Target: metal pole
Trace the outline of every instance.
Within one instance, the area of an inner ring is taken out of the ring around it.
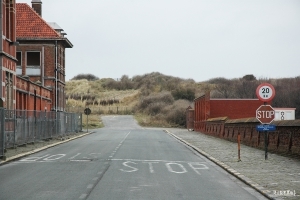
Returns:
[[[87,133],[88,131],[88,114],[87,116]]]
[[[58,133],[58,127],[59,129],[58,122],[58,115],[57,111],[58,105],[57,106],[58,102],[58,98],[57,100],[58,96],[57,98],[58,94],[57,91],[58,91],[57,74],[58,76],[57,71],[58,70],[57,66],[58,68],[57,63],[57,51],[58,53],[57,46],[57,39],[55,42],[55,134],[57,137]]]
[[[57,100],[58,92],[58,83],[57,78],[58,80],[58,75],[57,70],[58,72],[58,68],[57,64],[58,66],[57,59],[57,50],[58,52],[57,47],[57,39],[55,42],[55,111],[57,112],[58,107],[57,103],[58,105],[58,98]]]
[[[37,138],[37,130],[36,115],[36,89],[34,89],[34,141],[35,143],[35,139]]]
[[[241,141],[240,131],[238,134],[238,162],[242,161],[241,160],[240,156],[240,152],[241,144],[240,145]]]
[[[269,159],[268,158],[268,132],[266,131],[264,131],[264,135],[265,147],[265,160]]]
[[[5,118],[4,109],[2,108],[0,108],[0,134],[1,134],[0,137],[0,143],[1,141],[0,148],[1,152],[0,153],[0,158],[4,160],[6,159],[5,154],[4,156],[5,142],[5,128],[4,126],[5,122]],[[1,5],[0,7],[1,9]]]

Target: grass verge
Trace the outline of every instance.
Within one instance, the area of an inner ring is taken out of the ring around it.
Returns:
[[[82,126],[85,130],[87,127],[87,123],[88,125],[88,129],[95,129],[104,127],[104,123],[103,125],[100,115],[91,114],[89,115],[88,116],[83,114],[82,117]]]

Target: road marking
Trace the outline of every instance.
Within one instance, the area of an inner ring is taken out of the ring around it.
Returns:
[[[165,164],[167,168],[170,172],[177,173],[186,173],[187,171],[184,167],[184,166],[178,163],[167,163]],[[180,169],[181,167],[181,171],[176,171],[170,166],[173,165],[177,165]]]
[[[65,154],[56,154],[51,156],[50,156],[43,159],[45,161],[50,161],[57,160],[67,155]]]
[[[157,169],[161,169],[163,165],[164,166],[165,166],[167,170],[171,173],[181,174],[188,173],[188,169],[189,169],[195,172],[196,174],[201,175],[200,171],[206,170],[210,168],[203,163],[199,162],[178,161],[154,160],[153,161],[149,160],[144,160],[124,159],[126,160],[120,159],[114,159],[112,160],[125,161],[122,163],[123,167],[119,169],[120,171],[128,173],[137,172],[140,168],[144,168],[147,164],[148,165],[149,173],[155,173],[155,168]],[[161,164],[164,163],[164,165]]]
[[[197,170],[209,169],[207,166],[201,163],[188,163],[188,164],[197,174],[201,175],[199,171]]]
[[[133,172],[138,171],[138,168],[133,167],[128,165],[128,163],[137,164],[137,163],[130,161],[125,161],[127,162],[123,162],[123,164],[124,166],[132,169],[133,170],[128,170],[120,169],[121,171],[126,172]]]
[[[177,163],[207,163],[205,162],[197,162],[183,161],[179,161],[163,160],[148,160],[132,159],[111,159],[111,161],[125,161],[140,162],[159,162],[174,163],[172,162]]]
[[[86,187],[89,189],[93,188],[94,185],[92,184],[90,184]]]
[[[141,189],[138,187],[130,187],[130,192],[136,191],[140,191]]]
[[[153,164],[154,163],[159,163],[157,162],[142,162],[144,163],[148,163],[149,167],[149,169],[150,173],[154,173]]]
[[[92,160],[86,159],[79,159],[75,160],[69,160],[72,162],[90,162]]]
[[[76,157],[82,153],[77,153],[77,154],[69,158],[71,160],[75,158]]]
[[[85,199],[87,196],[87,194],[83,194],[78,198],[81,199]]]
[[[32,162],[45,158],[49,156],[51,154],[47,154],[47,155],[40,157],[30,157],[19,160],[22,162]]]

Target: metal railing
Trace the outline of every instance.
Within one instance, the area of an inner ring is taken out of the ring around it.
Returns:
[[[19,146],[29,143],[33,143],[38,141],[55,138],[63,138],[69,135],[82,131],[82,114],[78,113],[54,112],[33,111],[15,110],[7,110],[0,107],[0,158],[4,157],[4,153],[5,149],[9,148],[13,148]]]

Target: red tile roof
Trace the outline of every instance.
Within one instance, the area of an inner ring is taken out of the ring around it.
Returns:
[[[47,23],[44,19],[31,8],[28,4],[24,3],[17,3],[16,6],[16,38],[41,39],[60,38],[60,35],[49,25]]]

